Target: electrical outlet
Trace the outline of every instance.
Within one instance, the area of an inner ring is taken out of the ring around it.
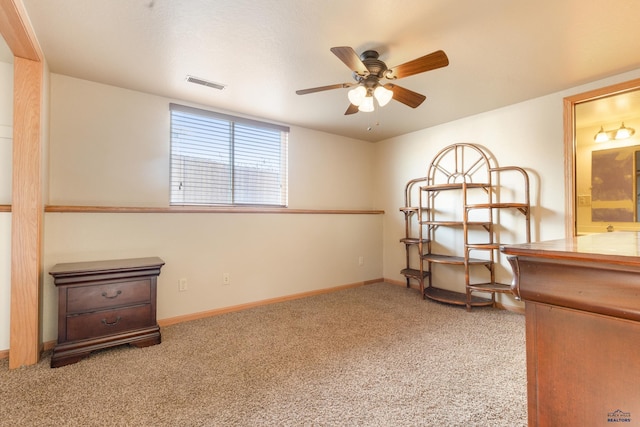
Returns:
[[[359,256],[358,260],[358,264],[359,266],[363,266],[364,264],[364,258],[363,256]]]
[[[223,284],[225,285],[229,285],[230,283],[230,274],[228,273],[223,273]]]
[[[179,278],[178,288],[180,292],[187,291],[188,288],[187,283],[187,279],[185,278],[181,278],[180,280]]]

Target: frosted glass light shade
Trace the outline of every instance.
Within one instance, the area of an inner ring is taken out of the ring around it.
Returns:
[[[625,127],[624,122],[622,122],[621,127],[617,130],[615,134],[615,138],[616,140],[625,139],[630,137],[635,133],[634,129]]]
[[[377,86],[375,90],[374,91],[374,95],[378,103],[381,107],[386,105],[392,98],[393,97],[393,93],[392,91],[387,89],[382,86]]]
[[[605,142],[609,140],[609,135],[608,137],[606,130],[605,132],[602,126],[600,130],[594,137],[595,142]]]
[[[361,86],[357,86],[356,88],[352,89],[348,92],[348,98],[351,104],[358,106],[360,106],[364,100],[367,94],[367,91],[365,87]]]
[[[370,112],[374,111],[374,103],[373,98],[372,96],[368,96],[363,99],[363,100],[358,109],[362,112]]]

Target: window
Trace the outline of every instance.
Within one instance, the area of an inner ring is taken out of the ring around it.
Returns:
[[[287,147],[289,128],[282,126],[174,104],[170,104],[171,120],[171,184],[170,205],[251,205],[283,207],[287,205]]]

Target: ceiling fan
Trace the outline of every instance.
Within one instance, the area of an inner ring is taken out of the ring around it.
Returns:
[[[359,55],[350,47],[342,46],[329,49],[353,72],[354,83],[344,83],[299,90],[295,92],[300,95],[335,89],[355,87],[348,92],[350,104],[344,115],[354,114],[360,111],[369,112],[374,110],[374,97],[381,107],[393,99],[413,108],[417,107],[427,98],[423,95],[392,83],[381,83],[381,79],[395,80],[446,66],[449,64],[448,58],[442,49],[389,69],[384,62],[379,59],[379,53],[374,50],[368,50]]]

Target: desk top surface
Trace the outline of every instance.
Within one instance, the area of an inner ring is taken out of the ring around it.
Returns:
[[[569,239],[562,239],[514,245],[503,245],[500,250],[508,255],[575,260],[579,260],[634,265],[640,266],[640,232],[611,232],[573,237]]]

